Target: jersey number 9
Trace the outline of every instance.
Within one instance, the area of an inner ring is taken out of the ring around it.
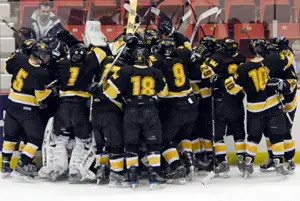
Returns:
[[[13,89],[19,92],[21,92],[24,85],[24,79],[26,79],[28,75],[28,74],[22,67],[18,72],[16,76],[16,78],[13,83]]]
[[[132,95],[134,96],[145,95],[150,96],[154,96],[155,94],[155,80],[151,77],[147,76],[142,79],[141,78],[140,76],[135,76],[131,78],[131,82],[133,83],[133,90]]]
[[[186,77],[183,65],[179,63],[175,63],[177,64],[174,64],[173,69],[172,67],[174,78],[175,76],[175,86],[180,87],[181,87],[185,84],[186,78]]]

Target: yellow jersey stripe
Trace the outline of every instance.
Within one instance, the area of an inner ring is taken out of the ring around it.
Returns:
[[[200,92],[202,98],[206,98],[211,97],[212,93],[212,92],[211,88],[202,88],[201,87]]]
[[[289,103],[286,103],[284,106],[284,111],[289,112],[291,112],[296,109],[297,105],[297,98],[295,94],[293,101]]]
[[[234,78],[232,77],[230,77],[226,79],[225,82],[225,87],[228,92],[229,93],[233,95],[235,95],[243,89],[242,87],[235,83]]]
[[[76,96],[86,98],[90,98],[91,96],[91,94],[87,92],[75,91],[59,91],[60,97],[67,97]]]
[[[39,102],[38,101],[34,96],[20,93],[17,93],[12,90],[10,90],[9,96],[8,98],[12,101],[16,103],[18,103],[26,105],[35,106],[39,106]]]
[[[44,100],[50,95],[52,91],[48,89],[44,90],[35,90],[35,96],[36,98],[39,102]]]
[[[106,84],[103,88],[103,92],[105,96],[106,95],[109,99],[113,99],[117,98],[118,94],[120,94],[120,91],[119,90],[114,84],[111,80],[108,80]]]
[[[106,57],[106,53],[101,49],[97,47],[93,48],[93,50],[94,51],[100,65],[102,62]]]
[[[279,104],[279,101],[277,95],[272,95],[274,96],[269,97],[266,101],[257,103],[249,103],[248,101],[247,106],[247,110],[251,112],[259,112],[264,111],[275,106]],[[281,94],[279,98],[283,100],[283,96]]]
[[[168,87],[169,86],[165,85],[164,89],[158,93],[157,92],[157,96],[163,98],[161,97],[166,97],[167,96],[169,91],[168,92]]]
[[[184,97],[188,95],[193,92],[193,90],[191,87],[190,89],[183,91],[179,92],[175,92],[169,91],[168,96],[165,98],[173,98],[180,97]]]

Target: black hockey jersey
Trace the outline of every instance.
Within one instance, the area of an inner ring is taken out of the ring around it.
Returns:
[[[185,97],[193,92],[190,82],[189,76],[190,66],[189,62],[191,55],[191,47],[188,39],[181,34],[177,32],[174,37],[177,47],[172,54],[172,57],[168,58],[162,55],[158,54],[154,54],[149,57],[149,64],[154,67],[162,71],[168,85],[169,90],[167,98],[176,98]]]
[[[289,87],[289,90],[283,93],[284,99],[284,107],[285,111],[290,112],[296,109],[297,99],[296,101],[297,83],[297,78],[294,67],[293,68],[294,58],[292,54],[289,50],[285,50],[285,51],[279,54],[272,54],[269,56],[264,60],[264,64],[270,68],[270,77],[273,78],[279,78],[284,80]]]
[[[247,111],[255,113],[264,111],[275,106],[279,104],[278,98],[275,92],[267,89],[268,76],[270,69],[266,66],[262,66],[260,61],[263,60],[256,58],[244,64],[243,64],[237,69],[236,73],[225,80],[225,87],[228,92],[233,95],[239,93],[243,89],[247,96]]]
[[[38,65],[33,64],[29,58],[29,57],[21,53],[14,53],[6,62],[6,69],[9,74],[12,74],[11,87],[8,99],[9,99],[9,106],[25,108],[25,105],[27,109],[34,107],[38,107],[41,103],[46,104],[49,99],[52,95],[51,91],[45,88],[49,81],[49,76],[46,70]]]
[[[114,99],[110,99],[105,96],[102,92],[103,89],[99,89],[95,95],[94,100],[94,108],[98,110],[96,111],[103,112],[120,112],[120,110],[123,110],[123,101],[118,95],[118,97]],[[116,66],[115,64],[112,68],[110,68],[115,58],[114,56],[107,56],[103,62],[102,62],[99,75],[95,77],[95,82],[100,82],[100,79],[103,79],[105,74],[110,70],[108,74],[107,73],[107,78],[108,79],[104,80],[102,86],[106,86],[105,85],[107,81],[113,74],[118,72],[123,64],[119,62],[116,62]]]
[[[112,76],[107,82],[103,89],[105,95],[110,99],[116,99],[119,94],[125,99],[128,104],[146,104],[153,103],[153,97],[157,96],[160,97],[165,97],[168,93],[168,88],[164,78],[161,71],[157,69],[146,66],[141,66],[135,65],[121,68],[118,72],[113,74]]]

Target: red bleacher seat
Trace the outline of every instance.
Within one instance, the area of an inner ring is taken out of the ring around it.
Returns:
[[[216,26],[216,30],[215,35],[217,40],[221,40],[227,37],[228,37],[228,28],[226,24],[217,24]],[[208,35],[213,35],[214,24],[206,24],[202,26],[207,36]],[[186,36],[190,38],[192,34],[193,28],[192,24],[191,26],[190,24],[187,28],[186,32]],[[201,30],[199,28],[198,33],[198,39],[199,39],[203,37],[203,34]]]
[[[19,15],[19,28],[23,26],[28,25],[29,22],[32,14],[38,7],[39,3],[40,5],[41,0],[20,0]],[[43,0],[46,2],[48,2],[48,0]]]
[[[165,0],[164,2],[160,4],[158,8],[166,14],[171,18],[173,14],[173,16],[172,21],[175,27],[178,27],[176,26],[177,22],[176,23],[177,19],[180,19],[182,15],[182,11],[184,3],[184,0]],[[159,21],[159,18],[158,19]]]
[[[227,23],[230,18],[236,18],[242,23],[248,23],[251,21],[256,21],[256,17],[257,9],[255,5],[255,1],[253,0],[225,0],[225,7],[224,5],[225,11],[225,19]]]
[[[295,17],[295,22],[299,22],[300,12],[300,1],[299,0],[295,0],[294,3]]]
[[[278,23],[278,28],[277,35],[279,36],[283,36],[287,38],[300,38],[299,24],[297,23]],[[274,25],[270,24],[270,36],[273,36],[273,26]]]
[[[291,22],[293,14],[292,13],[292,9],[293,9],[290,3],[290,0],[261,0],[260,3],[260,13],[261,21],[265,21],[269,23],[274,19],[274,6],[276,3],[276,19],[280,21],[278,22]],[[296,2],[300,0],[298,0],[293,1]]]
[[[215,6],[218,7],[220,6],[220,4],[219,0],[201,0],[203,1],[195,0],[191,0],[191,3],[194,9],[197,16],[198,18],[200,14]],[[204,20],[200,23],[204,24],[208,23],[210,19],[209,18]],[[191,23],[194,23],[195,21],[194,17],[191,17]],[[214,19],[213,17],[212,22]]]
[[[105,35],[108,41],[112,41],[113,40],[123,32],[124,28],[123,26],[111,25],[105,25],[101,26],[101,28],[102,31]]]
[[[264,28],[263,24],[235,24],[234,27],[234,35],[236,40],[239,41],[242,39],[248,39],[247,35],[240,32],[241,27],[242,28],[245,29],[248,33],[251,39],[260,38],[265,38],[264,35]]]
[[[78,40],[83,41],[82,35],[84,32],[85,27],[82,25],[68,25],[70,26],[66,25],[68,26],[64,26],[64,28],[71,32]]]

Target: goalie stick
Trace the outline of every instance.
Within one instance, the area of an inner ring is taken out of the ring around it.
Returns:
[[[280,93],[277,91],[275,91],[277,97],[279,102],[280,102],[281,108],[285,114],[289,121],[292,126],[293,124],[293,123],[292,119],[289,114],[290,113],[286,112],[283,110],[284,106],[284,105],[281,99],[280,98]],[[246,35],[247,35],[248,39],[251,40],[251,39],[248,33],[245,29],[240,29],[240,32]],[[260,56],[256,50],[257,49],[253,48],[257,57],[259,57]],[[265,69],[266,67],[261,60],[260,63]],[[269,74],[266,75],[268,75],[268,79],[270,80],[271,79]],[[254,44],[250,43],[251,46],[254,46],[252,45]]]
[[[194,41],[196,35],[201,21],[206,18],[217,13],[220,10],[216,7],[214,7],[205,12],[200,15],[195,25],[195,28],[194,28],[190,42],[192,45]],[[203,29],[201,29],[204,35],[205,35],[205,33]]]

